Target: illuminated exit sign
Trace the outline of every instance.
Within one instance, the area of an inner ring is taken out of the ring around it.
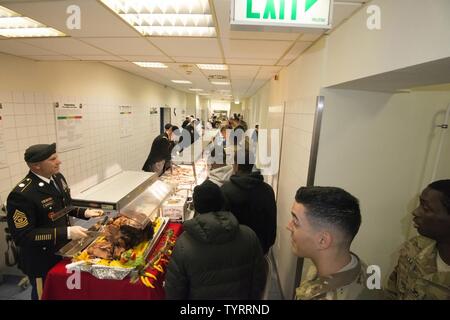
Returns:
[[[267,26],[313,28],[320,28],[327,29],[331,28],[331,20],[332,0],[232,0],[231,17],[231,26]]]

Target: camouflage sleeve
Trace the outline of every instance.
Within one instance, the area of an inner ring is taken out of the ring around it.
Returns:
[[[7,220],[10,231],[14,241],[18,246],[27,247],[38,247],[53,246],[58,244],[62,241],[67,241],[67,227],[53,228],[40,228],[36,226],[36,210],[33,204],[21,194],[16,192],[12,192],[7,199]]]
[[[387,285],[383,291],[384,291],[384,295],[385,299],[392,300],[396,300],[398,299],[397,294],[398,293],[397,288],[398,264],[394,269],[389,278],[388,281]]]

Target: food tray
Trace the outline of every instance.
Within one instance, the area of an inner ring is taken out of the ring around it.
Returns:
[[[95,277],[99,279],[119,280],[123,280],[127,276],[136,268],[132,267],[124,267],[108,266],[96,263],[101,259],[93,259],[82,263],[78,262],[73,264],[75,266],[71,267],[69,265],[68,269],[72,269],[72,270],[77,268],[82,271],[91,273]],[[152,251],[164,232],[169,222],[169,218],[161,217],[162,221],[160,228],[156,232],[144,252],[143,255],[145,261],[147,260],[149,255]],[[82,251],[86,250],[97,241],[93,241],[88,247]]]

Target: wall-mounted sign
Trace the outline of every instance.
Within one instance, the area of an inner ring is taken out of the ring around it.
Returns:
[[[83,129],[83,122],[82,105],[73,103],[62,104],[58,102],[54,104],[56,122],[56,129],[58,152],[62,152],[77,149],[82,147],[84,130]]]
[[[231,0],[231,18],[230,22],[232,26],[268,26],[310,28],[318,28],[327,29],[331,28],[331,20],[333,0]]]
[[[150,112],[151,116],[153,114],[158,114],[158,109],[154,107],[150,108]]]
[[[3,129],[3,124],[4,120],[2,116],[3,112],[3,106],[1,102],[0,105],[0,168],[6,167],[7,166],[7,162],[6,147],[4,143],[4,139],[3,134],[4,134]]]
[[[132,106],[119,106],[119,118],[120,134],[120,138],[131,136],[133,133],[132,111]]]

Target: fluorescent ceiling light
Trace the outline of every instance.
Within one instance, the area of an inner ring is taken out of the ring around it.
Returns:
[[[107,6],[124,20],[138,31],[145,36],[185,36],[208,37],[216,37],[216,32],[208,0],[100,0]]]
[[[183,80],[170,80],[173,82],[179,84],[192,84],[192,83],[191,81]]]
[[[203,91],[203,89],[197,88],[191,88],[188,90],[192,91],[199,92]]]
[[[4,7],[0,6],[0,36],[7,37],[52,37],[65,36],[65,34],[55,29],[46,26],[28,17],[24,17],[17,13]]]
[[[197,64],[198,68],[202,69],[203,70],[228,70],[228,66],[227,65],[219,64]]]
[[[215,85],[230,85],[230,82],[226,82],[212,81],[211,83]]]
[[[148,68],[168,68],[168,66],[162,63],[156,62],[132,62],[135,64],[141,67]]]

